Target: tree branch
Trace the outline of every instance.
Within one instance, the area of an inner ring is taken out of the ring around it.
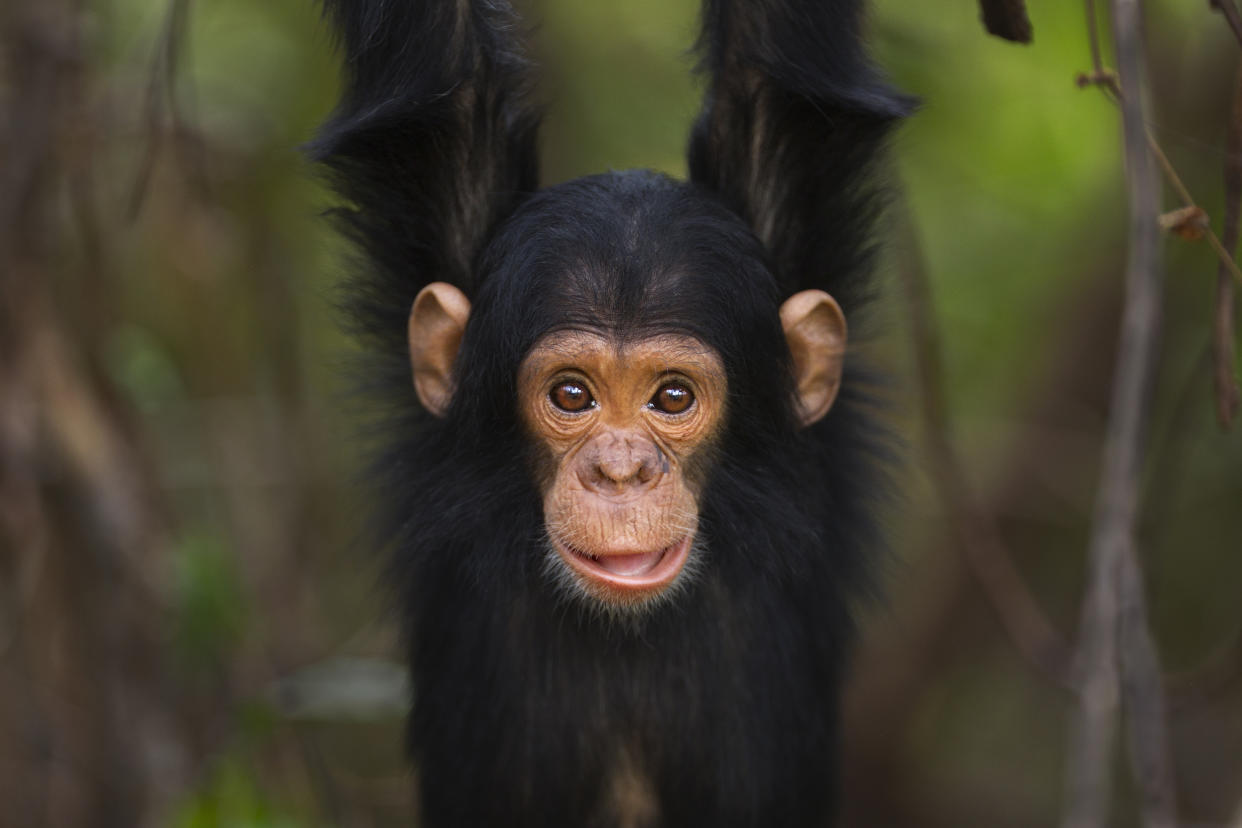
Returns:
[[[1242,18],[1233,0],[1210,0],[1210,5],[1224,15],[1240,44],[1242,44]]]
[[[1129,91],[1121,99],[1130,219],[1126,298],[1100,488],[1094,516],[1089,555],[1089,589],[1084,606],[1081,650],[1083,683],[1080,714],[1070,738],[1065,828],[1091,828],[1106,824],[1110,794],[1108,780],[1118,712],[1118,697],[1123,683],[1131,717],[1152,716],[1157,709],[1161,718],[1133,722],[1132,737],[1137,778],[1145,794],[1145,823],[1153,828],[1173,825],[1172,784],[1165,742],[1158,660],[1147,634],[1145,612],[1134,542],[1139,482],[1151,390],[1154,383],[1162,289],[1158,228],[1159,196],[1143,111],[1144,65],[1140,36],[1141,11],[1138,0],[1113,0],[1113,24],[1121,87]]]
[[[160,37],[151,65],[144,105],[144,118],[147,128],[147,148],[130,194],[128,208],[128,217],[133,221],[141,210],[161,147],[164,129],[163,118],[165,106],[169,106],[175,126],[180,124],[180,115],[177,109],[175,83],[181,52],[181,45],[185,37],[190,0],[171,0],[168,6]]]
[[[1235,308],[1234,288],[1228,267],[1222,260],[1218,267],[1213,343],[1214,365],[1214,383],[1216,395],[1218,420],[1222,428],[1228,429],[1237,415],[1240,403],[1238,386],[1234,374]],[[1222,245],[1230,261],[1233,261],[1239,238],[1239,220],[1242,215],[1242,66],[1235,79],[1234,97],[1226,141],[1226,156],[1223,176],[1225,195],[1225,212],[1222,231]]]
[[[1091,54],[1093,71],[1096,78],[1102,77],[1104,73],[1098,34],[1098,19],[1094,0],[1084,0],[1087,24],[1088,42]]]
[[[1175,168],[1151,132],[1144,127],[1145,136],[1151,152],[1159,164],[1169,185],[1176,191],[1185,208],[1197,210],[1201,217],[1197,229],[1202,233],[1193,237],[1206,239],[1217,255],[1220,263],[1238,284],[1242,286],[1242,272],[1230,253],[1212,230],[1205,213],[1199,207]],[[1080,74],[1077,79],[1078,86],[1099,86],[1115,102],[1122,102],[1122,87],[1117,74],[1099,65],[1099,52],[1094,31],[1089,36],[1092,45],[1093,59],[1097,63],[1091,74]],[[1094,24],[1094,12],[1089,10],[1088,17],[1089,23]],[[1089,7],[1092,0],[1087,0]]]
[[[1175,788],[1166,725],[1166,704],[1158,654],[1148,628],[1146,604],[1138,560],[1132,543],[1123,551],[1124,557],[1120,571],[1120,635],[1121,691],[1128,727],[1131,769],[1142,796],[1144,823],[1148,828],[1173,828],[1177,825]]]

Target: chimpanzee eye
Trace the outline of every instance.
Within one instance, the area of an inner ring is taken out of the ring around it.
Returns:
[[[589,391],[578,382],[561,382],[550,391],[549,398],[556,407],[564,411],[574,413],[583,411],[594,405],[594,400]]]
[[[649,403],[652,408],[667,414],[679,414],[688,410],[694,402],[694,395],[690,389],[679,383],[667,383],[658,390]]]

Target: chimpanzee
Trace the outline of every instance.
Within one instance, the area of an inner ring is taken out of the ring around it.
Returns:
[[[885,446],[853,359],[846,361],[846,318],[869,293],[876,194],[870,174],[887,132],[909,107],[872,69],[861,43],[861,0],[705,0],[699,52],[707,99],[690,138],[688,183],[647,171],[610,172],[539,189],[536,158],[537,116],[513,13],[507,0],[322,0],[344,46],[346,85],[339,107],[311,147],[347,203],[336,214],[362,261],[345,288],[354,328],[375,361],[359,373],[385,411],[375,489],[414,682],[408,737],[424,824],[431,826],[765,826],[830,824],[834,814],[841,666],[852,635],[851,604],[868,586]]]

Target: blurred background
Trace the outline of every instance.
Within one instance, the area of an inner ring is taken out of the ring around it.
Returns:
[[[0,826],[390,826],[411,824],[411,782],[401,755],[402,673],[378,581],[379,557],[356,540],[365,510],[356,485],[358,445],[339,367],[349,347],[333,323],[332,292],[342,247],[320,214],[332,201],[298,150],[333,106],[338,78],[330,40],[310,0],[12,0],[0,12]],[[923,107],[895,136],[889,182],[895,194],[882,270],[886,293],[859,346],[893,375],[894,421],[906,447],[901,503],[886,516],[894,550],[885,562],[886,601],[868,610],[846,708],[845,815],[848,826],[1051,826],[1060,818],[1074,695],[1063,687],[1064,658],[1076,636],[1122,292],[1127,222],[1118,111],[1101,92],[1074,83],[1091,66],[1081,2],[1034,4],[1034,44],[1020,47],[985,35],[973,0],[874,0],[870,27],[878,61]],[[1242,429],[1217,424],[1211,343],[1218,262],[1205,243],[1168,239],[1165,322],[1138,534],[1153,633],[1167,674],[1168,724],[1184,825],[1242,826]],[[637,165],[683,174],[683,142],[700,93],[689,72],[696,0],[529,0],[548,111],[543,143],[545,181]],[[1220,232],[1226,135],[1240,48],[1208,2],[1147,2],[1152,132]],[[1139,824],[1123,751],[1118,751],[1113,825]]]

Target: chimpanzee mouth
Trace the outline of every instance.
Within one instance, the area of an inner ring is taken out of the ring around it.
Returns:
[[[660,591],[673,582],[686,563],[692,544],[692,536],[688,535],[676,543],[654,551],[630,554],[623,553],[615,554],[606,553],[590,554],[560,542],[555,543],[557,550],[569,566],[587,581],[609,589],[638,592]]]

